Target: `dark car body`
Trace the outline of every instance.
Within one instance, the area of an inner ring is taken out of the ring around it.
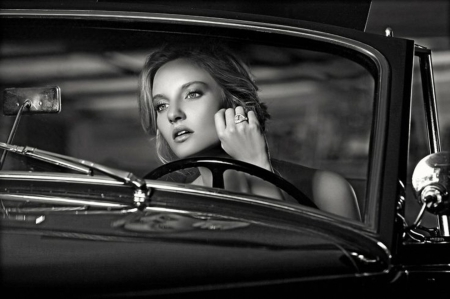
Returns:
[[[138,98],[134,83],[142,63],[142,55],[158,43],[192,40],[199,42],[227,41],[237,51],[242,50],[255,67],[255,76],[271,70],[261,81],[267,90],[286,76],[275,98],[285,97],[287,110],[309,121],[306,106],[289,104],[297,97],[289,97],[289,82],[299,85],[286,71],[294,62],[302,66],[295,79],[305,80],[325,93],[313,99],[327,111],[323,116],[338,115],[346,135],[354,135],[354,154],[346,156],[342,147],[326,157],[342,157],[329,168],[341,172],[355,189],[361,213],[361,222],[306,206],[213,188],[200,187],[181,182],[146,180],[144,187],[115,172],[113,176],[99,165],[91,176],[63,170],[10,152],[0,173],[0,197],[2,201],[1,242],[2,291],[13,297],[41,295],[60,297],[224,296],[285,295],[312,296],[332,293],[353,296],[374,297],[386,294],[414,294],[419,287],[440,294],[439,290],[449,278],[450,264],[448,237],[433,231],[416,236],[405,221],[405,203],[415,205],[408,168],[411,132],[411,93],[415,54],[426,58],[429,50],[417,47],[412,40],[363,32],[364,19],[348,23],[325,24],[319,19],[304,21],[281,13],[269,15],[270,5],[261,4],[260,10],[233,2],[211,5],[194,2],[190,5],[154,3],[85,2],[76,4],[60,1],[52,3],[4,2],[0,11],[2,32],[1,89],[61,85],[61,114],[23,116],[12,144],[26,145],[130,170],[142,177],[157,165],[155,156],[146,154],[147,143],[133,141],[141,128],[133,122],[125,122],[123,115],[138,122],[137,109],[129,109],[124,102]],[[289,151],[282,145],[278,159],[287,154],[292,183],[300,190],[305,170],[292,161],[303,151]],[[338,57],[338,66],[329,71],[312,73],[302,63],[312,56],[321,71],[322,62],[334,62],[329,55]],[[345,101],[347,82],[362,80],[362,85],[347,89],[362,93],[361,101]],[[1,116],[1,141],[5,143],[14,118]],[[112,89],[102,98],[102,89],[95,89],[102,80],[111,80]],[[274,115],[287,120],[292,114],[278,110],[273,102]],[[140,187],[147,193],[143,208],[138,200]],[[285,136],[301,134],[290,131],[278,139],[273,135],[273,148]],[[70,138],[63,138],[72,124],[76,126]],[[92,58],[100,53],[107,66]],[[318,148],[328,146],[322,139],[317,138]],[[360,139],[365,141],[364,150],[359,151]],[[275,133],[288,130],[281,124]],[[296,50],[307,51],[298,59]],[[321,86],[336,79],[337,85]],[[110,110],[104,107],[114,104],[120,105]],[[270,64],[283,64],[278,70]],[[336,75],[348,71],[348,77]],[[325,124],[319,120],[313,128]],[[433,90],[432,79],[427,90]]]

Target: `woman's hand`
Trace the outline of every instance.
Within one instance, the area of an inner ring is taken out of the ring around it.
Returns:
[[[260,129],[260,126],[257,117],[253,111],[249,111],[247,115],[246,114],[243,107],[239,106],[234,109],[231,108],[219,110],[215,115],[215,122],[217,133],[224,151],[234,159],[253,164],[271,171],[271,167],[268,156],[265,138]],[[246,116],[249,120],[238,123],[235,123],[235,115],[240,114]]]
[[[259,123],[255,114],[252,110],[248,112],[246,121],[239,122],[235,123],[235,115],[240,114],[246,116],[243,107],[239,106],[235,108],[220,109],[215,115],[215,122],[217,133],[224,151],[234,159],[250,163],[270,171],[273,171],[270,162],[265,137],[261,131]],[[252,194],[283,200],[283,195],[277,187],[261,179],[249,175],[245,175],[249,190]],[[232,189],[248,192],[242,189],[242,179],[235,174],[231,174],[227,180],[230,184],[237,179],[236,186],[231,186]]]

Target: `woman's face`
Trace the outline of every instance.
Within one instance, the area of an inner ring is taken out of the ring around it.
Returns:
[[[185,158],[202,152],[206,153],[211,150],[216,149],[220,144],[216,131],[214,119],[214,115],[222,106],[222,89],[208,73],[188,59],[181,58],[165,63],[156,73],[153,82],[152,92],[153,98],[153,104],[156,109],[157,117],[157,127],[164,138],[178,158]]]

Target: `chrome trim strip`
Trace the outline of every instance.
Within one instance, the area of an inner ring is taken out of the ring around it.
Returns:
[[[125,186],[124,184],[106,176],[96,175],[94,178],[79,174],[55,173],[30,173],[15,171],[8,172],[2,171],[0,173],[0,180],[10,180],[19,181],[26,180],[43,182],[62,183],[89,184],[100,184],[106,186],[123,186],[129,189],[129,186]],[[160,181],[146,180],[147,187],[164,191],[192,194],[206,196],[211,196],[236,200],[241,201],[260,203],[261,200],[251,198],[245,195],[239,196],[239,194],[227,194],[226,191],[222,192],[219,192],[220,190],[199,186],[187,184],[176,184],[178,183]],[[276,203],[275,206],[281,207],[285,208],[285,203],[282,204]],[[268,202],[263,201],[265,205]],[[295,208],[292,210],[299,210]],[[273,205],[270,202],[269,205]]]
[[[66,11],[62,10],[15,9],[0,10],[0,16],[33,17],[73,18],[110,19],[119,19],[125,21],[141,21],[158,22],[178,24],[201,25],[206,26],[211,25],[219,27],[230,28],[263,32],[270,34],[281,34],[300,37],[307,37],[313,40],[330,43],[348,48],[361,53],[370,58],[375,64],[379,72],[379,76],[377,80],[378,92],[378,97],[376,100],[378,104],[378,108],[376,116],[374,120],[375,125],[373,141],[375,146],[372,151],[373,155],[370,165],[371,172],[366,192],[367,200],[367,210],[365,222],[374,230],[376,230],[378,218],[377,216],[378,210],[377,200],[380,196],[380,191],[376,183],[382,181],[382,165],[375,164],[374,161],[382,161],[384,157],[385,143],[383,139],[388,124],[384,121],[379,121],[387,112],[388,105],[387,101],[381,101],[381,99],[387,99],[389,88],[389,80],[388,76],[390,72],[389,64],[384,56],[376,49],[361,42],[332,34],[313,30],[283,25],[241,20],[185,15],[175,15],[156,13],[130,12],[70,10]]]
[[[0,200],[5,200],[26,202],[26,201],[42,203],[55,204],[61,204],[73,206],[87,206],[91,207],[112,208],[120,209],[132,206],[128,205],[108,202],[101,202],[93,200],[83,200],[67,197],[57,197],[38,195],[11,194],[7,193],[0,193]]]
[[[199,186],[188,184],[178,184],[170,182],[146,180],[148,188],[150,188],[161,191],[197,195],[210,198],[213,197],[223,200],[245,203],[263,207],[268,207],[284,211],[292,212],[298,214],[307,215],[325,221],[329,223],[359,232],[362,230],[367,230],[366,224],[358,222],[333,214],[321,211],[320,210],[293,203],[288,203],[284,201],[275,200],[241,193],[232,193],[225,190]]]
[[[0,171],[0,179],[17,180],[29,180],[45,182],[68,183],[95,184],[107,185],[118,186],[125,186],[124,183],[103,175],[88,176],[79,174],[58,173],[44,172],[32,172],[10,171]]]
[[[287,210],[293,212],[305,214],[314,214],[314,216],[334,222],[338,221],[334,218],[328,217],[325,213],[318,210],[300,205],[290,204],[283,201],[278,201],[251,196],[244,194],[232,193],[222,190],[188,184],[179,184],[171,182],[146,180],[147,186],[149,188],[161,191],[197,195],[205,197],[212,197],[239,202],[243,202],[263,206],[267,206],[283,210]],[[118,182],[111,178],[104,176],[88,177],[81,174],[53,173],[22,173],[17,171],[9,172],[2,171],[0,174],[0,180],[9,180],[20,181],[27,180],[41,182],[63,183],[86,184],[100,184],[104,186],[122,186],[126,188],[131,188],[122,183]],[[362,225],[353,221],[351,224]],[[0,193],[0,200],[2,195],[6,193]],[[349,221],[342,218],[344,220],[338,222]],[[24,197],[22,200],[26,200]],[[85,202],[90,203],[90,201]]]

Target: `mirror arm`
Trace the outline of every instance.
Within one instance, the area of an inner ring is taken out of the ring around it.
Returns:
[[[422,220],[424,213],[426,209],[426,203],[423,203],[421,207],[421,209],[412,226],[412,229],[416,229],[420,224]]]
[[[17,113],[16,117],[9,135],[6,144],[11,144],[17,131],[18,125],[20,121],[23,111],[25,108],[29,108],[31,106],[31,102],[27,99],[20,107],[18,112]],[[4,161],[8,152],[7,150],[3,150],[2,157],[1,155],[0,162],[0,170],[2,169]]]

